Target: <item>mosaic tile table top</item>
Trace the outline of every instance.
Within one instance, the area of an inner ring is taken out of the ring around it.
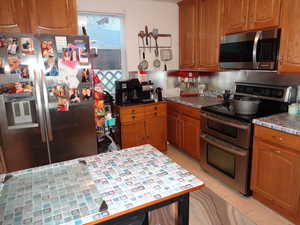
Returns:
[[[137,147],[78,159],[11,173],[12,176],[1,176],[0,179],[5,182],[1,185],[0,208],[0,224],[31,224],[50,225],[59,224],[78,225],[94,221],[156,200],[165,197],[196,187],[200,188],[204,183],[159,151],[149,145],[144,145]],[[105,202],[104,207],[102,199]]]
[[[203,107],[208,106],[214,105],[222,103],[222,100],[216,98],[216,97],[203,96],[199,96],[197,97],[171,97],[166,99],[169,101],[171,101],[189,106],[200,109]]]
[[[296,135],[300,136],[300,115],[293,115],[286,113],[282,113],[280,114],[274,115],[253,120],[253,123],[259,125],[263,126],[277,130]]]

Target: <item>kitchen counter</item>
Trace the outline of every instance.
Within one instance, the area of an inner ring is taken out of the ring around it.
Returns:
[[[254,124],[259,125],[277,130],[291,134],[297,135],[300,136],[300,115],[291,115],[287,113],[281,113],[283,114],[278,114],[266,117],[255,119],[253,121]]]
[[[2,175],[2,181],[0,203],[0,224],[59,224],[78,225],[86,223],[92,224],[102,222],[120,215],[134,211],[138,208],[168,199],[175,195],[178,196],[200,188],[204,185],[203,182],[159,151],[150,145],[145,145],[122,150],[58,163]]]
[[[199,96],[195,97],[171,97],[166,99],[169,101],[170,101],[182,104],[193,107],[199,109],[200,109],[203,107],[212,105],[221,104],[222,102],[222,100],[215,97],[203,96]]]

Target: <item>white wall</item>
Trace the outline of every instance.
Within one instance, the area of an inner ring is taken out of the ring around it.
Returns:
[[[172,45],[173,53],[173,60],[167,63],[169,69],[178,69],[178,63],[179,29],[179,17],[177,4],[168,2],[159,2],[147,0],[77,0],[78,7],[78,11],[89,12],[114,13],[120,13],[125,15],[125,38],[127,61],[127,67],[128,71],[136,71],[139,62],[138,39],[137,35],[139,31],[144,30],[146,24],[150,28],[148,29],[158,28],[160,33],[164,33],[171,34],[173,41]],[[154,51],[151,52],[151,56],[147,50],[146,55],[146,59],[149,61],[150,69],[153,69],[152,64],[154,58]],[[165,40],[159,40],[159,44],[164,45],[168,44],[168,39],[161,38]],[[163,69],[163,64],[160,68]]]

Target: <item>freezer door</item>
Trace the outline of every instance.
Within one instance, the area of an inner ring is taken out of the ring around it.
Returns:
[[[97,154],[97,147],[94,115],[93,100],[91,99],[87,101],[81,101],[81,103],[71,104],[68,111],[58,111],[57,106],[57,98],[50,95],[51,89],[53,86],[53,81],[46,80],[45,76],[43,76],[43,90],[45,113],[46,117],[47,135],[49,141],[51,158],[52,163],[93,155]]]
[[[45,124],[44,124],[41,98],[40,93],[40,86],[35,76],[35,84],[34,88],[36,91],[30,96],[24,96],[0,95],[0,119],[1,137],[4,156],[6,163],[8,172],[35,167],[47,164],[49,163],[47,143],[47,140],[45,132]],[[20,117],[25,115],[26,120],[19,120]]]

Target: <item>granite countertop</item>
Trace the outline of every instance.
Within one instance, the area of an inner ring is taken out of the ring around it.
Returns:
[[[218,99],[217,97],[201,96],[196,96],[198,97],[170,97],[166,99],[166,100],[182,104],[196,108],[200,109],[203,107],[212,105],[221,104],[222,103],[222,99]]]
[[[300,136],[300,115],[293,115],[286,113],[280,113],[282,114],[271,115],[271,116],[255,119],[254,118],[253,123],[259,125],[263,126],[277,130],[288,133]]]
[[[203,182],[159,151],[150,145],[144,145],[136,147],[63,162],[1,175],[2,184],[0,196],[0,224],[13,224],[17,225],[26,224],[52,225],[57,224],[78,225],[96,221],[99,222],[105,220],[105,217],[112,216],[119,213],[180,192],[202,187]]]

